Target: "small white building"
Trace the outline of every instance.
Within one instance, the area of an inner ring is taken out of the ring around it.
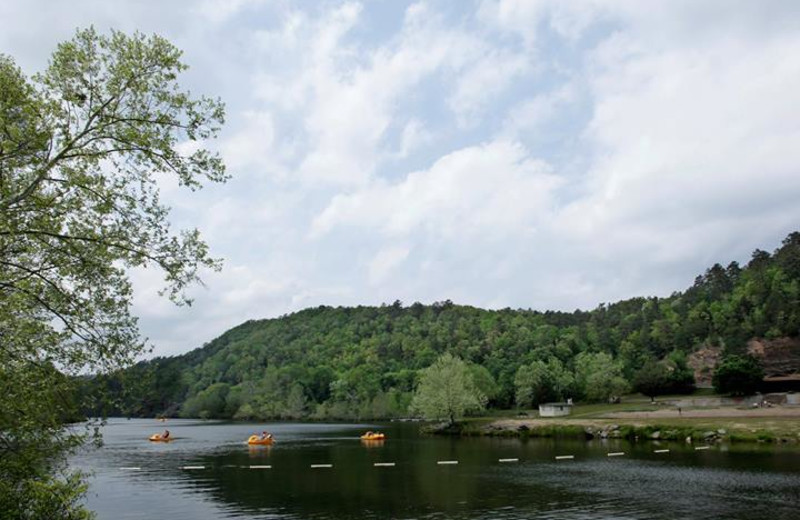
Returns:
[[[539,415],[542,417],[558,417],[567,416],[571,414],[572,403],[545,403],[539,405]]]

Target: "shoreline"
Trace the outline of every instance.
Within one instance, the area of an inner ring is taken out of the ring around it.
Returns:
[[[451,426],[432,425],[424,430],[428,433],[439,435],[535,438],[616,439],[663,441],[679,441],[689,443],[701,441],[706,443],[721,442],[800,443],[800,408],[754,409],[699,409],[683,411],[680,415],[676,412],[658,411],[618,412],[602,414],[595,417],[553,418],[477,418],[464,421]]]

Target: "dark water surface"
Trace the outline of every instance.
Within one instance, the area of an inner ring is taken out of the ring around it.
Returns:
[[[93,473],[88,502],[100,519],[155,518],[172,520],[232,518],[251,519],[355,519],[372,518],[443,519],[447,518],[506,519],[538,518],[547,519],[800,519],[800,451],[795,447],[747,445],[717,446],[699,452],[689,445],[642,442],[449,438],[419,436],[417,424],[252,424],[171,420],[166,425],[152,420],[112,420],[104,430],[104,447],[89,449],[74,458],[73,466]],[[278,439],[274,446],[250,448],[244,443],[249,435],[266,428]],[[363,444],[357,436],[367,429],[380,429],[388,434],[386,442]],[[167,427],[177,439],[169,444],[147,442],[147,437]],[[576,459],[555,461],[554,456],[572,454]],[[395,467],[374,467],[374,463],[395,462]],[[609,458],[606,453],[624,451],[626,456]],[[333,468],[311,468],[311,464],[332,464]],[[444,460],[458,460],[458,465],[438,465]],[[656,455],[652,450],[668,448],[672,451]],[[254,465],[270,465],[271,469],[249,469]],[[519,462],[498,462],[502,458],[518,458]],[[184,466],[204,466],[204,469],[180,469]]]

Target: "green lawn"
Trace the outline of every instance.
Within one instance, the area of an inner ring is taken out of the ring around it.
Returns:
[[[643,411],[651,411],[660,410],[670,407],[664,402],[697,397],[710,397],[719,396],[710,388],[696,389],[692,394],[680,394],[659,396],[656,400],[656,404],[651,404],[651,399],[641,394],[630,394],[623,397],[619,404],[598,403],[578,403],[574,406],[571,415],[562,419],[582,419],[598,417],[610,412]],[[518,410],[495,410],[486,412],[486,417],[503,417],[510,418],[519,414]],[[520,411],[530,417],[538,417],[538,408]]]
[[[488,410],[484,416],[468,419],[464,424],[466,434],[495,434],[490,426],[512,419],[523,421],[533,430],[538,429],[541,436],[568,434],[581,435],[585,428],[604,429],[617,424],[633,436],[648,438],[656,431],[661,432],[660,438],[683,439],[688,436],[697,440],[704,439],[708,432],[725,432],[718,436],[724,440],[771,442],[782,441],[800,442],[800,418],[775,416],[763,417],[666,417],[652,418],[626,417],[607,418],[605,414],[623,412],[641,412],[674,409],[670,404],[657,404],[669,400],[693,397],[712,397],[716,395],[711,389],[700,389],[692,394],[675,396],[660,396],[654,405],[646,395],[634,394],[625,396],[619,404],[598,403],[590,404],[576,404],[569,416],[556,418],[539,418],[538,409],[522,410]],[[520,423],[515,421],[507,425],[504,434],[515,435],[515,430]],[[531,430],[530,435],[536,435]]]

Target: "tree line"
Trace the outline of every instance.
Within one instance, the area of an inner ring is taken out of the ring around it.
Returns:
[[[756,250],[747,264],[712,265],[687,289],[664,298],[640,297],[600,306],[590,311],[560,312],[504,309],[486,310],[442,301],[431,305],[395,303],[378,307],[316,307],[274,319],[247,321],[198,349],[181,356],[149,360],[124,371],[98,376],[88,381],[86,391],[103,394],[105,406],[91,411],[138,416],[164,415],[191,417],[248,419],[304,418],[323,419],[389,418],[407,415],[423,370],[448,353],[468,364],[488,408],[530,407],[541,402],[566,399],[602,401],[635,389],[647,395],[688,392],[694,388],[693,372],[687,367],[687,356],[700,345],[722,346],[726,359],[746,359],[746,342],[752,338],[773,338],[800,335],[800,233],[794,232],[772,253]],[[746,361],[726,365],[748,367]],[[723,387],[725,392],[736,392],[738,388]]]

